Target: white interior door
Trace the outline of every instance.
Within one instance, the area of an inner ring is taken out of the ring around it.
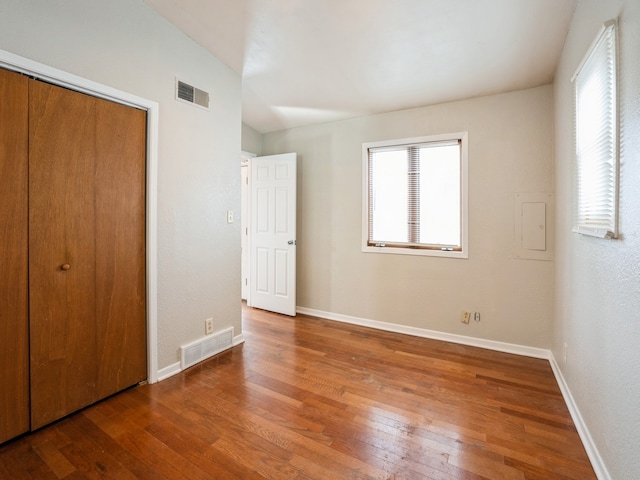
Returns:
[[[293,316],[296,314],[296,153],[284,154],[252,158],[249,163],[250,221],[249,247],[250,251],[249,297],[247,302],[250,306]]]

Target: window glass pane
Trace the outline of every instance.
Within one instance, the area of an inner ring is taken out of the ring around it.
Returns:
[[[420,147],[420,243],[461,246],[461,222],[460,215],[461,209],[460,174],[460,150],[459,145]]]
[[[580,85],[577,93],[579,110],[579,120],[577,140],[578,144],[577,147],[579,152],[583,152],[593,146],[597,141],[602,132],[607,130],[609,119],[608,112],[609,106],[603,97],[602,92],[606,91],[605,80],[601,75],[593,75],[586,78],[584,83]]]
[[[377,242],[406,242],[408,233],[407,223],[408,201],[408,185],[407,174],[408,162],[406,149],[398,150],[372,152],[370,165],[371,173],[370,206],[372,218],[370,237],[370,241]]]

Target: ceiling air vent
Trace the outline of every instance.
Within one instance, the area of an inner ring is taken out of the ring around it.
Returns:
[[[209,107],[209,93],[179,80],[176,80],[176,99],[184,101],[208,109]]]

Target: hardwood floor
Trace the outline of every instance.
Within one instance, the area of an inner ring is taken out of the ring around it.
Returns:
[[[0,446],[0,479],[289,479],[293,480],[418,479],[535,479],[596,479],[547,361],[374,330],[299,315],[296,319],[244,307],[244,332],[246,343],[160,383],[132,388],[34,433]]]

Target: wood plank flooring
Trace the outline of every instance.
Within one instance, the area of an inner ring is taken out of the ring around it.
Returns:
[[[596,478],[547,361],[357,327],[301,315],[296,319],[244,307],[244,344],[159,383],[132,388],[36,432],[0,446],[0,479],[182,479],[389,480],[412,479],[442,480],[457,479],[583,480]]]

